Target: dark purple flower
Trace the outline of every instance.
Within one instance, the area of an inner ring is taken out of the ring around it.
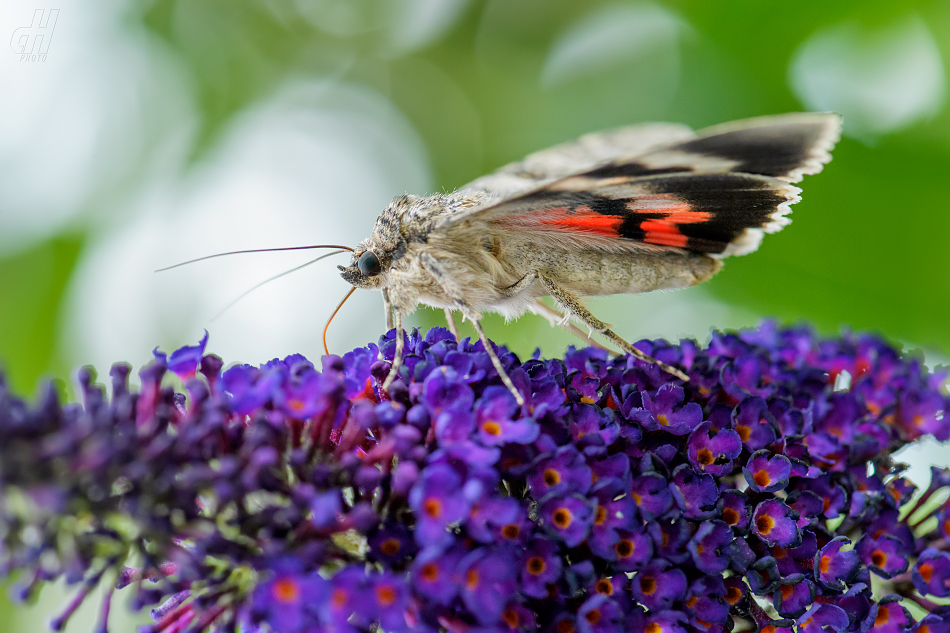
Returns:
[[[409,496],[409,503],[417,518],[415,537],[418,544],[422,547],[438,545],[446,545],[452,541],[452,535],[446,530],[450,525],[460,522],[468,515],[472,500],[463,490],[463,482],[457,472],[446,464],[432,464],[424,470],[420,479],[413,487]]]
[[[943,598],[950,596],[950,553],[932,548],[928,548],[922,552],[913,571],[913,577],[914,585],[921,594],[928,594]]]
[[[485,389],[484,394],[475,406],[476,424],[479,440],[484,444],[493,446],[511,443],[520,444],[532,443],[538,436],[539,428],[536,422],[529,418],[518,418],[518,406],[510,392],[504,386],[490,386]]]
[[[516,562],[502,550],[494,551],[480,549],[472,552],[460,561],[458,569],[461,580],[461,596],[464,604],[471,614],[483,625],[490,625],[498,622],[507,603],[516,588],[517,571]]]
[[[845,611],[836,605],[822,603],[811,606],[797,621],[801,633],[821,633],[843,631],[849,626],[849,620]]]
[[[592,483],[592,473],[583,456],[572,444],[558,448],[551,456],[544,457],[537,462],[528,477],[528,482],[536,498],[542,498],[549,494],[562,494],[570,492],[587,493]]]
[[[708,518],[714,515],[719,493],[717,485],[712,475],[696,473],[689,464],[682,464],[674,471],[671,485],[671,489],[675,501],[686,517],[694,519]]]
[[[751,526],[752,532],[769,545],[778,545],[785,548],[796,546],[800,541],[800,533],[787,505],[776,499],[770,499],[762,502],[757,506],[753,514]]]
[[[742,449],[742,442],[738,434],[733,429],[716,429],[709,423],[704,423],[691,433],[687,445],[687,452],[691,464],[698,470],[704,473],[720,476],[733,471],[732,460],[738,457]]]
[[[743,468],[744,476],[750,487],[754,492],[773,492],[784,489],[787,485],[791,470],[791,463],[784,455],[772,455],[768,450],[761,450],[753,454]]]
[[[642,517],[648,521],[664,515],[672,507],[673,500],[667,480],[661,474],[648,472],[632,480],[630,495]]]
[[[428,548],[422,550],[414,561],[411,572],[411,579],[414,590],[419,595],[432,600],[437,604],[449,605],[458,594],[460,589],[460,578],[457,572],[458,566],[464,554],[462,550],[454,548],[444,551],[438,548]]]
[[[604,595],[596,594],[585,601],[578,610],[576,622],[581,633],[620,633],[625,630],[623,624],[623,612],[613,600]]]
[[[867,535],[858,543],[856,550],[863,563],[879,575],[885,578],[891,578],[906,571],[909,565],[908,554],[901,540],[885,533],[877,538]]]
[[[852,581],[858,570],[859,559],[858,552],[853,549],[842,549],[846,546],[850,546],[850,542],[845,536],[838,536],[820,549],[815,558],[815,580],[825,588],[840,590]]]
[[[635,600],[652,611],[665,609],[684,596],[687,588],[686,577],[682,570],[671,566],[668,561],[660,559],[652,562],[637,573],[632,582],[632,594]]]
[[[734,540],[732,529],[721,521],[713,521],[703,522],[688,544],[688,548],[696,568],[707,574],[716,574],[725,571],[729,562],[724,552],[724,548]]]
[[[255,588],[253,596],[253,610],[261,620],[266,622],[275,630],[297,633],[310,630],[319,623],[319,606],[327,599],[330,584],[316,573],[301,573],[299,562],[286,560],[274,565],[274,575],[268,580],[260,584]]]
[[[549,585],[553,584],[560,578],[562,569],[562,562],[558,546],[550,540],[538,538],[530,543],[525,553],[520,575],[524,593],[530,597],[543,598],[549,594]]]
[[[630,419],[639,423],[646,429],[652,431],[662,431],[676,435],[684,435],[690,433],[702,423],[702,407],[694,402],[684,403],[684,391],[681,387],[671,384],[665,384],[653,396],[648,392],[641,392],[642,402],[642,407],[632,409],[626,414]]]
[[[593,511],[590,501],[577,494],[564,497],[549,495],[548,500],[542,504],[539,513],[542,524],[552,536],[560,539],[569,547],[577,546],[585,540],[593,520]]]

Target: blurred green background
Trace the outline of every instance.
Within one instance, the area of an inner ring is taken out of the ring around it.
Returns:
[[[55,5],[9,0],[0,9],[0,36],[31,25],[36,9],[58,9],[44,61],[28,61],[11,49],[0,57],[0,362],[16,392],[31,394],[39,377],[66,379],[78,364],[93,363],[104,373],[112,361],[147,362],[154,346],[169,350],[211,332],[210,350],[230,361],[259,362],[296,351],[318,358],[322,325],[347,286],[326,261],[268,285],[214,319],[216,313],[252,285],[309,259],[292,253],[224,259],[156,275],[153,269],[216,251],[331,242],[354,244],[369,234],[377,214],[394,195],[449,190],[528,153],[600,128],[663,119],[701,127],[743,117],[800,110],[834,110],[846,115],[845,135],[822,175],[807,178],[791,227],[766,239],[759,253],[728,261],[724,272],[703,287],[652,296],[597,298],[590,307],[628,338],[705,336],[710,327],[739,327],[771,315],[785,322],[807,321],[828,334],[846,328],[874,330],[941,363],[950,349],[950,264],[947,174],[950,169],[950,116],[945,105],[950,39],[950,3],[867,0],[844,2],[537,0],[159,0],[152,2],[59,0]],[[359,292],[330,328],[331,352],[374,341],[384,329],[380,297]],[[533,316],[514,323],[488,318],[489,335],[525,356],[540,346],[546,355],[558,355],[574,339]],[[19,616],[0,606],[0,631],[38,631],[57,599],[46,596],[41,605]],[[441,312],[422,310],[412,318],[416,325],[442,325]],[[69,630],[88,630],[91,612]]]

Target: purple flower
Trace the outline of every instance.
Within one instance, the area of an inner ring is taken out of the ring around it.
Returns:
[[[648,392],[641,392],[642,407],[635,407],[629,410],[626,414],[630,419],[639,423],[646,429],[652,431],[662,431],[676,435],[684,435],[689,433],[701,424],[703,418],[701,406],[694,402],[684,403],[684,391],[681,387],[671,384],[665,384],[653,396]]]
[[[462,489],[462,479],[454,469],[444,464],[433,464],[425,469],[419,481],[413,486],[409,496],[409,503],[418,520],[415,531],[416,542],[422,547],[450,544],[453,536],[446,530],[450,525],[460,522],[468,515],[472,500],[465,493],[459,494]]]
[[[840,536],[833,539],[818,552],[815,558],[815,577],[819,584],[830,589],[842,589],[852,581],[858,570],[859,557],[856,551],[852,549],[845,550],[844,547],[850,545],[850,541],[845,536]]]
[[[482,625],[490,625],[498,622],[506,605],[516,586],[516,569],[513,560],[502,551],[491,551],[480,549],[472,552],[460,561],[458,570],[461,580],[461,597],[466,607]]]
[[[784,455],[772,455],[767,449],[753,453],[743,470],[744,476],[750,487],[754,492],[773,492],[784,489],[787,485],[791,470],[791,463]]]
[[[318,606],[326,600],[329,592],[329,583],[315,573],[301,573],[299,563],[292,560],[275,564],[273,577],[257,586],[253,594],[253,609],[258,618],[268,623],[273,629],[290,633],[308,631],[319,623]]]
[[[592,523],[593,515],[591,503],[581,496],[576,494],[565,497],[550,495],[547,501],[542,504],[539,512],[542,524],[552,536],[561,540],[569,547],[577,546],[585,540]]]
[[[242,631],[477,633],[621,633],[725,633],[729,630],[950,633],[950,566],[950,472],[934,468],[930,485],[916,492],[891,454],[918,436],[950,437],[944,372],[932,373],[872,336],[818,337],[806,327],[783,329],[768,323],[754,331],[714,335],[709,345],[640,341],[638,348],[689,369],[690,383],[671,382],[658,368],[629,357],[572,348],[563,359],[520,359],[498,347],[499,356],[526,403],[517,407],[480,342],[457,341],[444,329],[405,333],[405,358],[399,378],[387,392],[380,388],[395,350],[395,332],[372,345],[314,364],[299,355],[221,371],[224,361],[202,353],[207,340],[165,356],[140,372],[142,388],[130,390],[128,365],[114,366],[108,391],[89,369],[78,372],[78,403],[60,404],[56,389],[45,387],[34,405],[13,397],[0,375],[0,496],[14,500],[0,511],[0,554],[4,574],[20,574],[14,595],[30,599],[44,583],[61,579],[78,590],[51,624],[61,629],[98,584],[112,580],[154,616],[147,633]],[[188,379],[183,393],[162,384],[169,368]],[[111,592],[106,593],[98,633],[106,633]]]
[[[724,548],[733,541],[734,537],[731,527],[720,521],[710,521],[702,523],[696,533],[689,542],[688,547],[696,568],[705,573],[710,575],[724,572],[728,565],[728,558],[724,553]]]
[[[539,428],[536,422],[529,418],[518,419],[518,406],[510,392],[504,386],[490,386],[485,389],[484,394],[475,407],[476,423],[479,440],[484,444],[493,446],[511,443],[524,444],[533,442],[538,436]]]
[[[801,539],[798,528],[794,520],[790,516],[790,508],[779,500],[770,499],[762,502],[755,509],[752,519],[752,532],[769,545],[776,545],[787,548],[797,545]]]
[[[932,548],[928,548],[922,552],[913,571],[913,577],[914,585],[921,594],[928,594],[943,598],[950,596],[950,553]]]
[[[534,495],[539,499],[549,494],[563,494],[569,492],[587,493],[592,483],[592,476],[591,469],[581,453],[572,444],[558,448],[552,455],[543,458],[538,461],[528,478],[528,482]]]
[[[195,378],[210,335],[205,331],[204,336],[196,346],[185,346],[176,350],[168,357],[157,349],[153,350],[153,355],[158,362],[166,366],[168,370],[173,372],[184,382]]]
[[[666,609],[685,594],[687,587],[686,577],[682,570],[671,567],[668,561],[660,559],[652,562],[637,573],[632,582],[632,594],[638,602],[651,610],[661,610]]]
[[[738,457],[742,449],[742,442],[738,434],[734,430],[726,428],[716,429],[709,423],[704,423],[691,433],[687,445],[687,452],[691,464],[698,470],[704,473],[720,476],[733,471],[732,461]]]
[[[538,538],[531,542],[525,551],[523,564],[520,575],[524,593],[528,596],[536,598],[545,598],[549,592],[549,585],[553,585],[560,578],[562,569],[562,562],[559,550],[556,544],[550,540]]]

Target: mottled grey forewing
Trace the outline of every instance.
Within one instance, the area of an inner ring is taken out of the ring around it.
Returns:
[[[496,204],[504,200],[535,189],[561,178],[587,171],[598,166],[621,160],[627,160],[656,148],[693,138],[696,134],[686,125],[667,123],[646,123],[585,135],[576,140],[558,145],[532,154],[519,161],[507,165],[462,187],[460,193],[481,192],[489,194],[491,203]]]

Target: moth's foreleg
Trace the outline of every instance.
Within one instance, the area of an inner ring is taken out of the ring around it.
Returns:
[[[469,316],[470,319],[492,363],[503,382],[515,398],[519,406],[523,406],[525,402],[523,397],[514,385],[510,378],[507,374],[491,343],[484,332],[479,319]]]
[[[382,293],[387,332],[394,328],[393,319],[393,307],[386,288],[382,288]],[[385,360],[383,356],[382,349],[380,348],[377,354],[377,359],[381,361]]]
[[[397,309],[393,309],[392,312],[394,318],[396,341],[396,346],[394,358],[389,372],[382,386],[382,391],[387,392],[389,388],[397,376],[402,363],[404,348],[404,338],[402,322],[402,313]]]
[[[552,326],[560,326],[564,327],[581,339],[594,347],[610,353],[616,353],[614,350],[605,346],[594,339],[588,334],[569,321],[569,314],[563,314],[543,303],[540,299],[535,299],[535,305],[529,306],[529,310],[538,315],[548,319]]]
[[[655,364],[661,369],[672,375],[685,381],[689,380],[688,376],[680,370],[667,364],[648,356],[611,330],[607,324],[594,317],[580,302],[574,295],[562,288],[539,272],[537,278],[551,297],[564,309],[575,316],[592,330],[600,333],[610,341],[628,353],[643,361]]]
[[[451,332],[457,342],[461,340],[455,323],[453,313],[449,308],[445,308],[444,311],[449,331]]]

